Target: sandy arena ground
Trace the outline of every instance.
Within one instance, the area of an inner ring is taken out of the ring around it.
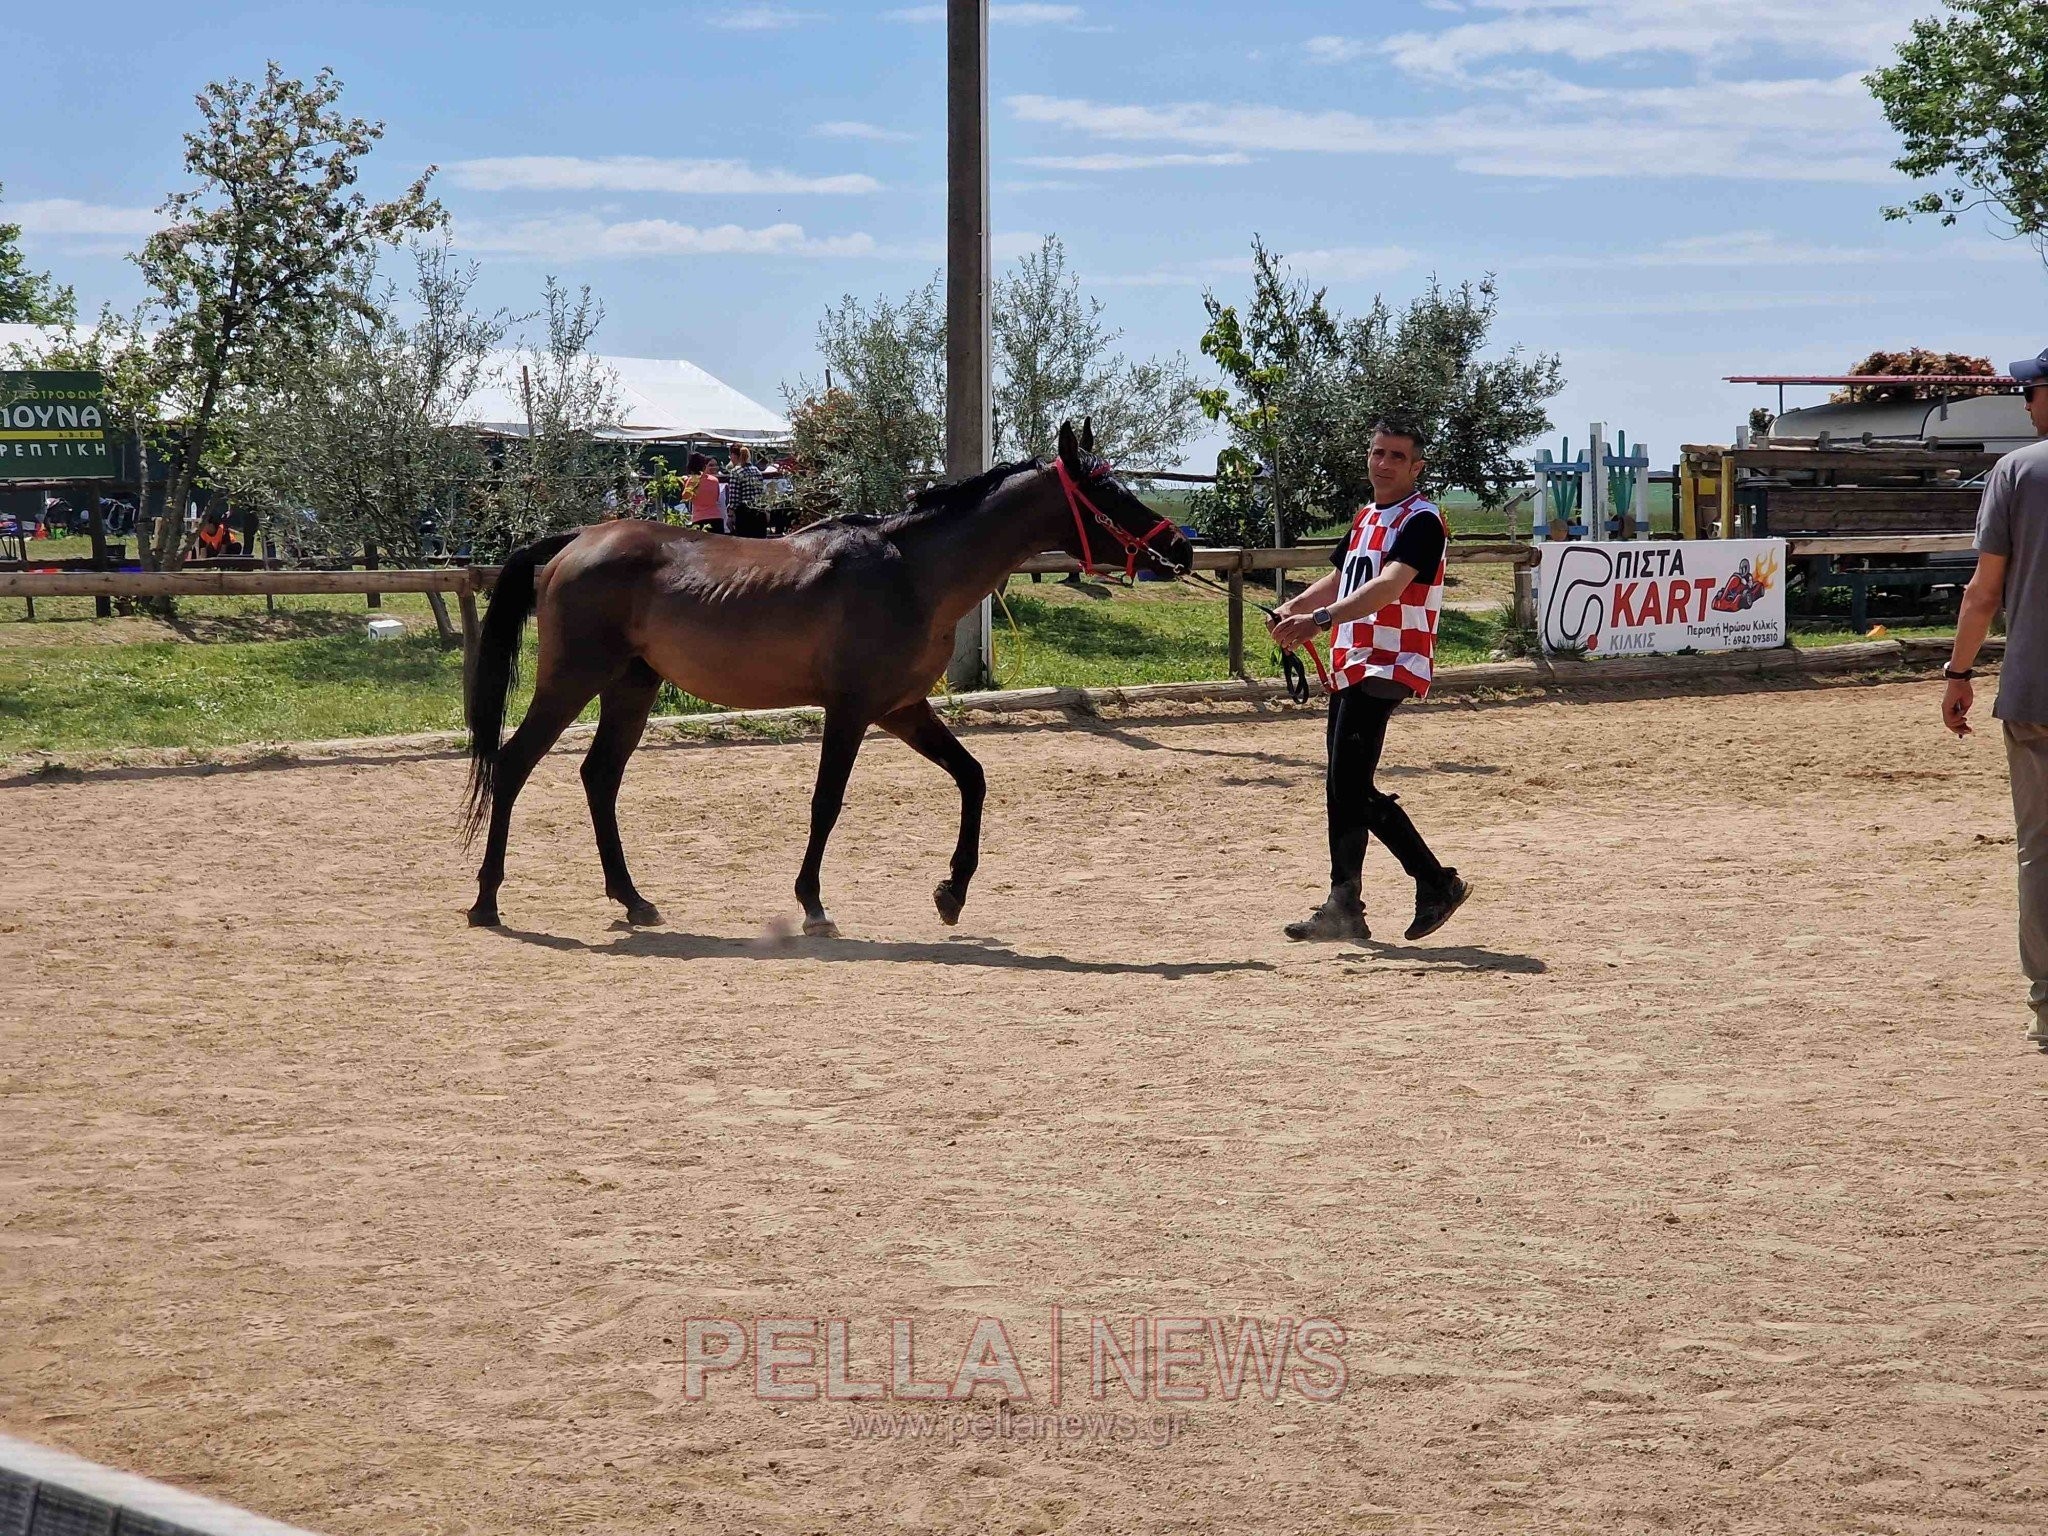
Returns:
[[[814,744],[668,748],[637,759],[623,801],[628,847],[667,928],[614,929],[570,757],[545,764],[516,821],[503,934],[465,928],[472,862],[451,841],[460,765],[444,759],[23,784],[0,791],[8,828],[0,1232],[0,1425],[333,1533],[1346,1531],[2038,1532],[2048,1527],[2048,1060],[2024,1049],[2012,934],[2014,850],[1997,736],[1947,740],[1925,683],[1687,698],[1429,707],[1398,722],[1389,783],[1482,894],[1437,942],[1290,947],[1276,927],[1320,894],[1319,730],[1305,718],[1203,718],[974,735],[993,784],[985,866],[959,932],[941,929],[926,896],[952,839],[951,786],[892,742],[871,738],[825,872],[845,941],[764,946],[755,937],[790,901]],[[979,1317],[1003,1321],[1032,1399],[938,1411],[911,1401],[892,1441],[836,1401],[759,1402],[742,1372],[687,1398],[687,1317],[846,1319],[855,1377],[886,1376],[891,1318],[913,1319],[919,1377],[949,1374]],[[1342,1396],[1316,1371],[1230,1402],[1089,1401],[1087,1319],[1182,1315],[1341,1323]],[[1064,1413],[1047,1420],[1052,1305],[1065,1308]],[[1407,897],[1378,849],[1379,925],[1404,927]]]

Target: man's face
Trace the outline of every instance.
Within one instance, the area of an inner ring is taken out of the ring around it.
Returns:
[[[2028,414],[2037,434],[2048,437],[2048,384],[2036,384],[2026,387],[2025,398]]]
[[[1416,443],[1406,436],[1382,432],[1374,435],[1369,448],[1369,475],[1378,504],[1386,506],[1403,500],[1414,492],[1425,464]]]

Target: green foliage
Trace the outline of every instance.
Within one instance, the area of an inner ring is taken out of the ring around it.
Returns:
[[[944,461],[945,364],[945,316],[940,280],[936,276],[900,303],[878,298],[870,307],[849,294],[819,322],[818,346],[828,382],[823,388],[804,378],[785,391],[795,432],[798,506],[814,515],[823,510],[884,515],[900,510],[921,476],[938,472]]]
[[[1219,457],[1217,490],[1196,502],[1196,521],[1209,538],[1271,545],[1277,504],[1280,537],[1291,542],[1323,523],[1344,520],[1371,495],[1366,456],[1373,422],[1392,415],[1416,422],[1431,438],[1425,482],[1433,491],[1465,490],[1489,507],[1498,505],[1526,471],[1511,450],[1551,426],[1543,405],[1563,387],[1558,361],[1547,355],[1483,357],[1498,304],[1492,278],[1447,288],[1436,281],[1402,309],[1377,298],[1368,314],[1346,322],[1329,304],[1325,293],[1290,277],[1282,258],[1254,240],[1252,297],[1244,312],[1206,294],[1210,323],[1201,347],[1224,375],[1225,385],[1201,393],[1203,411],[1230,430],[1232,445]]]
[[[426,192],[431,169],[391,202],[375,202],[353,188],[382,127],[335,111],[341,84],[325,69],[309,84],[286,77],[273,61],[260,84],[233,79],[209,84],[197,97],[202,126],[185,137],[184,164],[193,184],[159,206],[166,223],[134,258],[150,295],[144,318],[153,331],[152,361],[161,388],[177,387],[187,424],[172,460],[167,502],[174,514],[161,521],[149,564],[175,565],[181,529],[176,511],[231,450],[216,433],[217,417],[268,358],[306,349],[333,326],[335,315],[361,298],[356,275],[378,248],[442,224],[445,214]]]
[[[2039,0],[1947,0],[1948,16],[1916,20],[1898,51],[1899,62],[1865,77],[1867,83],[1905,147],[1894,167],[1916,180],[1947,179],[1951,184],[1884,210],[1887,219],[1936,214],[1944,225],[1954,225],[1960,213],[1980,206],[1998,210],[2017,233],[2032,239],[2048,260],[2048,7]]]
[[[1037,252],[1025,254],[1012,272],[997,281],[991,306],[996,378],[994,390],[998,458],[1050,457],[1062,420],[1091,420],[1098,452],[1113,463],[1138,468],[1171,466],[1198,429],[1195,385],[1181,356],[1132,362],[1113,351],[1122,333],[1106,326],[1102,302],[1084,295],[1058,236],[1048,234]]]
[[[75,320],[75,298],[72,288],[54,283],[49,274],[30,271],[19,247],[21,226],[0,220],[0,321],[44,325],[66,325]]]
[[[250,384],[232,417],[239,450],[218,478],[239,503],[264,507],[294,552],[354,555],[373,542],[385,558],[413,564],[423,555],[422,522],[431,513],[444,539],[450,532],[461,491],[487,477],[490,462],[475,435],[453,427],[462,408],[482,384],[511,319],[504,311],[476,314],[466,306],[477,268],[453,265],[446,245],[417,245],[413,251],[415,274],[406,304],[416,318],[400,318],[401,297],[393,284],[374,284],[366,266],[351,277],[349,301],[333,314],[329,328],[292,348],[278,348],[252,364]]]

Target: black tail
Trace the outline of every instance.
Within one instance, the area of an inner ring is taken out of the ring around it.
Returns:
[[[547,537],[511,552],[502,567],[484,618],[465,703],[465,719],[470,731],[471,768],[463,830],[465,846],[472,841],[490,814],[507,699],[516,677],[523,629],[536,601],[536,572],[576,537],[576,530]]]

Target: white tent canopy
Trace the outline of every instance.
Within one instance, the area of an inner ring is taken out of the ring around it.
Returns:
[[[616,393],[622,407],[620,423],[600,435],[625,441],[674,441],[698,439],[738,442],[785,441],[791,434],[790,422],[687,360],[592,355],[594,361],[614,375]],[[501,435],[524,436],[527,429],[517,353],[505,352],[494,357],[494,378],[470,398],[460,415],[461,422]]]
[[[593,360],[611,373],[622,409],[621,421],[601,435],[618,440],[664,442],[696,439],[735,442],[783,442],[791,436],[790,422],[687,360],[592,355]],[[461,423],[505,436],[524,436],[527,431],[517,352],[504,351],[493,354],[488,380],[458,414]],[[19,324],[0,324],[0,356],[16,344],[38,352],[64,337],[60,329]]]

